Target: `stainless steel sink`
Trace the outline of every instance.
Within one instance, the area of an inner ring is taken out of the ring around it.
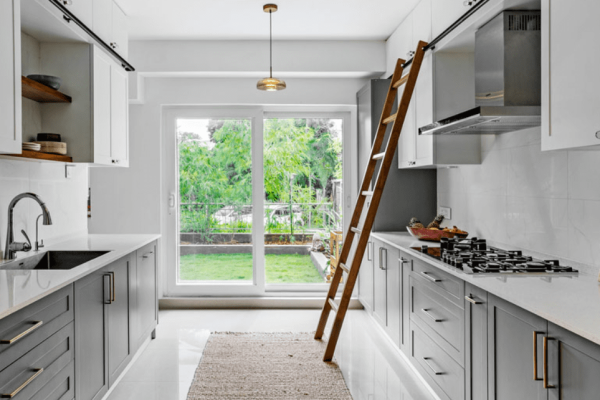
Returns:
[[[29,270],[70,270],[109,252],[110,251],[47,251],[33,256],[21,259],[17,259],[6,263],[0,264],[0,270],[16,270],[20,269]]]

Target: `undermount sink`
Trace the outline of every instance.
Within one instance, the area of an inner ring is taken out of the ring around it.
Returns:
[[[26,270],[70,270],[101,256],[110,251],[47,251],[33,256],[8,262],[0,265],[0,270],[17,270],[21,269]]]

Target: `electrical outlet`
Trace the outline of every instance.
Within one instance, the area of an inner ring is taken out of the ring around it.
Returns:
[[[73,165],[65,165],[65,178],[67,179],[71,179],[72,177],[72,169],[76,167]]]
[[[444,207],[440,206],[439,209],[439,214],[443,216],[447,220],[451,220],[451,208],[449,207]]]

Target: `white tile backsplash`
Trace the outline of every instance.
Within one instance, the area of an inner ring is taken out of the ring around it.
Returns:
[[[42,163],[14,160],[0,159],[0,254],[4,249],[7,227],[7,212],[10,201],[17,195],[24,192],[31,192],[39,195],[46,204],[51,214],[53,225],[49,226],[43,226],[40,221],[40,238],[49,244],[79,233],[87,231],[87,204],[88,182],[88,166],[79,165],[72,170],[72,178],[65,179],[65,164],[59,163]],[[20,231],[24,229],[33,242],[35,238],[35,221],[41,210],[37,203],[30,199],[22,199],[14,209],[14,229],[16,241],[25,241]]]
[[[539,128],[518,132],[484,137],[482,141],[482,165],[438,170],[438,205],[452,207],[452,221],[446,221],[445,225],[456,225],[476,236],[484,237],[498,245],[510,246],[565,260],[571,260],[597,269],[600,264],[600,151],[563,151],[541,152],[541,132]]]

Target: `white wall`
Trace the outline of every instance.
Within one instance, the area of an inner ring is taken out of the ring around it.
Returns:
[[[65,164],[42,163],[14,160],[0,159],[0,242],[3,252],[6,239],[7,225],[7,212],[9,203],[16,195],[26,192],[32,192],[40,196],[47,206],[51,214],[53,225],[49,226],[43,226],[40,220],[40,236],[46,244],[51,244],[73,235],[87,232],[87,208],[88,168],[84,166],[78,166],[72,169],[72,179],[65,179]],[[15,239],[20,242],[26,241],[20,232],[24,228],[33,243],[35,239],[35,223],[37,216],[42,213],[39,205],[31,199],[22,199],[14,209],[14,225]]]
[[[456,225],[467,230],[473,235],[486,238],[506,247],[520,248],[593,266],[600,267],[600,232],[598,226],[600,212],[600,152],[588,151],[568,151],[542,152],[540,128],[494,136],[485,136],[482,143],[483,163],[477,166],[464,166],[454,169],[443,169],[438,171],[438,205],[452,207],[452,221],[446,221],[446,225]]]

